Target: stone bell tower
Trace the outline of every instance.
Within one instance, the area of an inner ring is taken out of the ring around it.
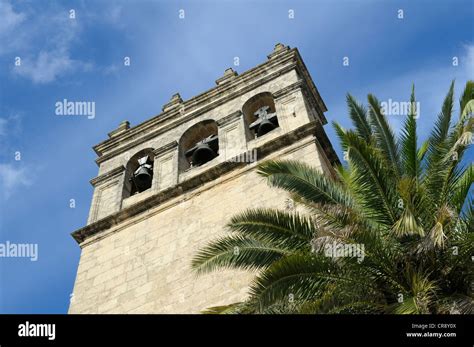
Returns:
[[[252,207],[288,208],[285,195],[267,186],[266,181],[256,174],[256,165],[263,160],[279,158],[304,161],[329,175],[333,175],[332,166],[338,159],[323,129],[326,108],[297,49],[278,44],[265,62],[239,75],[230,68],[216,82],[216,87],[185,101],[177,93],[164,105],[160,114],[134,127],[125,122],[108,134],[109,138],[94,147],[99,168],[98,176],[91,180],[94,190],[87,226],[72,233],[82,250],[69,313],[197,313],[206,308],[236,302],[245,298],[248,284],[254,274],[243,271],[226,270],[196,277],[190,268],[191,259],[202,246],[225,232],[224,226],[234,214]]]

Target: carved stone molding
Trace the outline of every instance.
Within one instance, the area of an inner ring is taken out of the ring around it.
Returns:
[[[154,157],[158,157],[164,155],[177,148],[178,147],[178,143],[177,141],[173,141],[161,147],[154,150],[153,153],[156,156]]]
[[[118,167],[105,173],[90,180],[90,182],[94,187],[107,181],[112,179],[121,174],[122,174],[122,172],[126,170],[125,166],[122,165]]]
[[[217,123],[219,127],[223,127],[237,120],[244,115],[243,114],[240,110],[239,110],[229,114],[229,115],[218,120],[217,119]]]

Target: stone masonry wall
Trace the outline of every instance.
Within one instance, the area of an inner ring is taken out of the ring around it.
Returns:
[[[232,215],[251,207],[270,207],[284,209],[287,195],[278,190],[268,187],[265,181],[254,172],[255,163],[232,171],[198,188],[131,219],[109,230],[94,236],[81,244],[82,252],[69,313],[198,313],[207,307],[228,304],[242,300],[246,297],[247,287],[254,274],[249,272],[228,270],[216,272],[197,277],[190,269],[190,263],[193,256],[202,246],[225,232],[223,227]],[[271,155],[270,158],[281,158],[302,160],[324,171],[328,170],[324,155],[313,137],[307,137]]]

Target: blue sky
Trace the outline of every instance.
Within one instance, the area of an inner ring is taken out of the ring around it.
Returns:
[[[373,93],[381,100],[408,100],[411,84],[415,83],[417,98],[421,105],[419,137],[424,138],[431,127],[452,79],[456,79],[456,99],[466,80],[474,78],[474,3],[468,0],[392,1],[166,1],[20,1],[0,0],[0,242],[37,243],[39,248],[38,261],[33,262],[26,258],[0,258],[0,313],[67,313],[81,250],[69,234],[86,223],[92,192],[89,180],[98,174],[92,146],[106,139],[108,133],[126,119],[135,125],[159,113],[163,104],[177,91],[185,100],[212,87],[228,66],[242,72],[265,61],[277,41],[298,48],[328,108],[327,117],[349,127],[345,98],[347,91],[365,102],[367,93]],[[59,116],[55,114],[55,103],[64,99],[96,102],[96,115],[93,120],[83,116]],[[328,124],[326,131],[340,155],[333,129]],[[390,120],[396,130],[403,123],[403,117],[391,116]],[[124,57],[131,57],[131,66],[123,66]],[[76,19],[69,18],[69,9],[75,9]],[[185,19],[179,19],[179,9],[184,9]],[[21,57],[21,66],[15,66],[15,57]],[[349,66],[343,66],[343,57],[349,57]],[[453,57],[458,57],[459,65],[453,67]],[[75,199],[76,207],[70,209],[70,199]],[[239,57],[240,66],[234,66],[234,57]],[[15,152],[20,152],[22,160],[15,160]],[[403,9],[403,19],[398,18],[398,9]],[[289,10],[294,10],[294,19],[288,18]],[[472,149],[467,159],[473,161]]]

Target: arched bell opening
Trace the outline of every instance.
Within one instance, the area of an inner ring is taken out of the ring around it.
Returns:
[[[145,191],[151,188],[153,179],[153,173],[154,157],[152,148],[148,148],[140,151],[131,157],[126,166],[125,193],[124,192],[125,197],[132,196]]]
[[[247,136],[249,140],[262,136],[279,127],[274,100],[272,94],[268,92],[264,92],[256,95],[247,100],[242,109],[246,126]]]
[[[219,155],[219,151],[218,128],[217,123],[213,120],[207,120],[194,125],[185,131],[179,142],[179,171],[181,172],[189,169],[193,167],[200,166],[210,161]]]

